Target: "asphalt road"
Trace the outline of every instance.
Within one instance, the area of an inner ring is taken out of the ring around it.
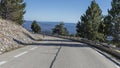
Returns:
[[[95,50],[91,48],[87,45],[82,43],[75,42],[68,40],[52,37],[46,37],[44,40],[33,44],[34,45],[29,45],[25,47],[9,52],[8,52],[4,54],[0,55],[0,68],[119,68],[118,66],[108,59],[99,53]]]

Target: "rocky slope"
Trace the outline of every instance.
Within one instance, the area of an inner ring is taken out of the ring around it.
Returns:
[[[23,43],[31,43],[36,41],[36,39],[40,39],[41,36],[40,35],[36,35],[32,34],[25,29],[21,26],[14,24],[13,22],[0,19],[0,54],[4,53],[4,52],[12,50],[20,47],[24,46]]]

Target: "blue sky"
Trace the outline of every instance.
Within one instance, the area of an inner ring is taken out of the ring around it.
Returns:
[[[80,18],[80,16],[84,14],[90,4],[92,0],[24,0],[26,3],[27,4],[26,9],[26,14],[24,15],[24,19],[27,20],[32,20],[30,21],[34,20],[41,21],[60,22],[60,21],[72,23],[77,23]],[[96,0],[96,1],[99,5],[102,10],[104,15],[108,14],[107,13],[107,9],[111,8],[111,1],[113,0]]]

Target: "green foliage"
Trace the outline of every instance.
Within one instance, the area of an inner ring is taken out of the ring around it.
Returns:
[[[62,21],[61,23],[55,26],[52,31],[53,34],[64,35],[68,35],[68,31],[67,28],[64,27],[64,23]]]
[[[8,20],[10,20],[16,22],[18,24],[22,25],[23,23],[23,16],[25,13],[25,7],[26,5],[23,0],[1,0],[0,5],[0,14],[1,18]]]
[[[37,22],[37,21],[34,20],[31,26],[32,31],[35,33],[40,33],[41,31],[41,29]]]
[[[103,33],[107,36],[108,36],[112,35],[113,29],[112,31],[113,24],[111,22],[111,16],[108,15],[104,17],[103,23],[105,27],[104,28],[104,32]]]
[[[98,31],[99,33],[103,33],[104,35],[105,29],[104,18],[103,16],[102,19],[99,25]]]
[[[68,35],[71,37],[72,37],[76,36],[73,34]]]
[[[110,23],[114,25],[111,27],[112,33],[113,38],[114,36],[114,42],[120,42],[120,0],[112,0],[112,4],[111,2],[112,7],[109,11],[108,9],[108,14],[110,17]]]
[[[103,35],[101,35],[100,31],[99,33],[99,28],[102,21],[102,12],[99,6],[95,1],[96,0],[93,0],[91,3],[91,4],[88,8],[86,12],[82,17],[81,15],[81,22],[78,22],[77,27],[76,25],[77,31],[77,35],[83,37],[83,38],[87,38],[91,40],[100,40],[100,41],[104,39]]]
[[[85,30],[84,32],[84,24],[81,22],[79,20],[76,26],[77,30],[76,28],[77,34],[77,36],[81,37],[79,36],[83,37],[86,36],[84,34]]]

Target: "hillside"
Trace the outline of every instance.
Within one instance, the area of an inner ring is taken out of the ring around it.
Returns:
[[[10,51],[10,50],[18,48],[24,46],[21,44],[26,43],[30,43],[35,42],[35,39],[39,39],[40,37],[41,36],[32,34],[25,29],[21,26],[17,25],[10,21],[1,20],[0,18],[0,54],[6,52],[6,51]]]

